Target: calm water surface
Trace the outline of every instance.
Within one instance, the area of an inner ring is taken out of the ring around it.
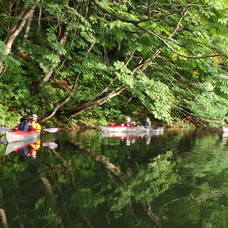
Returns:
[[[135,227],[162,227],[166,228],[183,227],[228,228],[228,138],[223,138],[220,133],[207,130],[197,131],[165,131],[163,135],[157,136],[122,138],[107,138],[101,137],[101,132],[93,130],[76,132],[59,132],[55,134],[43,134],[40,142],[32,143],[25,146],[21,145],[19,149],[10,145],[0,144],[0,215],[2,227],[118,227],[130,228]]]

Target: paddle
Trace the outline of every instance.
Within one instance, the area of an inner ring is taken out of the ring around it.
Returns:
[[[4,132],[8,131],[12,131],[8,128],[6,128],[0,127],[0,131]]]
[[[43,131],[51,133],[55,133],[59,131],[59,128],[45,128],[41,130],[43,130]],[[11,129],[7,128],[0,127],[0,131],[4,132],[9,131],[11,131]]]
[[[46,128],[41,130],[43,130],[43,131],[51,133],[54,133],[59,131],[59,128]]]
[[[42,145],[50,148],[51,149],[55,149],[59,146],[54,142],[45,142],[47,143],[43,143]]]

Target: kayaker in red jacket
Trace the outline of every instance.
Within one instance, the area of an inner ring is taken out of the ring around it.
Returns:
[[[23,117],[22,119],[21,117],[20,124],[13,128],[14,131],[18,130],[27,131],[33,131],[35,130],[33,126],[31,125],[32,119],[28,117]]]

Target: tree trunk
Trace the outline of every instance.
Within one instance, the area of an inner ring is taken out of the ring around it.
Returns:
[[[34,12],[33,10],[32,12],[28,18],[27,20],[27,24],[24,37],[23,44],[24,46],[26,42],[27,41],[30,29],[33,16]]]
[[[60,108],[68,102],[72,97],[76,88],[78,77],[79,79],[80,74],[79,73],[76,77],[75,82],[74,80],[74,84],[71,91],[70,90],[70,94],[56,105],[49,115],[45,116],[47,117],[42,118],[40,122],[44,122],[52,118]]]
[[[28,18],[32,16],[36,7],[37,6],[33,6],[32,8],[24,12],[22,16],[21,15],[21,20],[16,24],[13,27],[12,32],[8,37],[5,43],[6,43],[6,47],[4,51],[4,54],[7,55],[9,54],[12,48],[12,46],[15,40],[24,27],[26,23]],[[36,0],[36,3],[39,3],[40,1],[41,0]]]
[[[54,67],[51,67],[49,71],[47,72],[42,81],[45,82],[49,81],[54,71]],[[69,29],[70,28],[66,27],[65,31],[62,38],[61,37],[60,44],[65,45],[66,41],[67,41],[67,37],[69,33]]]
[[[2,226],[4,228],[9,228],[8,222],[7,221],[7,217],[4,209],[2,208],[0,208],[0,214]]]
[[[102,97],[90,102],[85,103],[79,106],[68,110],[67,114],[71,116],[69,117],[73,117],[79,114],[84,111],[94,107],[99,106],[109,101],[114,97],[118,95],[126,89],[127,88],[123,86],[119,86],[116,90],[111,92],[107,94]]]
[[[10,29],[9,30],[9,34],[5,42],[5,48],[3,52],[4,55],[6,56],[10,53],[15,40],[24,27],[28,19],[28,18],[32,16],[36,7],[36,5],[29,9],[28,9],[25,7],[22,8],[20,15],[19,13],[19,18],[21,18],[21,20],[12,25]],[[0,74],[2,73],[3,69],[3,64],[1,60],[0,62]],[[41,0],[36,0],[36,3],[39,3],[40,1]]]
[[[122,86],[117,87],[115,90],[105,94],[98,98],[93,101],[85,103],[76,107],[69,109],[67,109],[67,115],[70,115],[68,116],[73,117],[80,114],[82,112],[89,109],[94,107],[99,106],[109,101],[114,97],[120,94],[125,90],[126,90],[126,87],[122,85]],[[131,76],[134,77],[135,77],[138,71],[141,70],[143,71],[151,60],[150,58],[146,59],[145,59],[139,62],[137,66],[132,70]]]

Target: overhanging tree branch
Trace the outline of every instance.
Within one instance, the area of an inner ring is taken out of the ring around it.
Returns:
[[[137,24],[143,22],[150,21],[150,19],[149,18],[140,20],[133,20],[125,18],[121,16],[117,15],[104,7],[98,2],[100,1],[94,0],[94,2],[93,3],[102,11],[112,16],[121,21],[127,22],[128,23]]]
[[[45,116],[47,117],[42,118],[40,122],[44,122],[52,118],[60,108],[68,102],[72,97],[76,88],[78,77],[79,79],[80,74],[78,74],[75,79],[74,84],[71,91],[69,95],[56,105],[49,115]]]
[[[94,107],[99,106],[109,101],[114,97],[120,94],[125,90],[127,89],[127,87],[123,85],[121,85],[114,90],[103,95],[102,96],[102,97],[97,98],[92,101],[85,103],[76,107],[71,108],[66,110],[68,115],[71,117],[74,117],[78,115],[82,112],[86,110],[90,109]],[[131,74],[131,77],[135,77],[136,73],[140,70],[144,70],[143,69],[145,66],[150,60],[150,58],[146,59],[145,59],[138,64],[133,70]]]
[[[173,52],[180,56],[190,59],[202,59],[214,57],[222,55],[217,54],[201,56],[191,56],[183,54],[177,51],[172,47],[168,44],[166,40],[171,41],[170,38],[165,38],[154,32],[149,30],[145,29],[141,26],[139,24],[146,21],[149,21],[149,19],[143,20],[133,20],[127,19],[112,12],[104,7],[96,0],[94,0],[94,3],[99,9],[113,17],[123,22],[130,23],[134,25],[139,29],[153,36],[159,40]]]

